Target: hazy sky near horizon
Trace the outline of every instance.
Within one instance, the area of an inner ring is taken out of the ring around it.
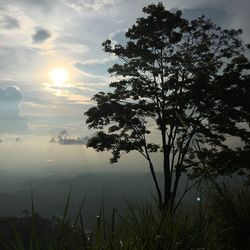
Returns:
[[[117,42],[122,42],[124,33],[135,21],[141,14],[142,7],[159,1],[135,0],[0,0],[0,156],[1,160],[0,167],[15,166],[19,164],[32,166],[36,164],[40,166],[61,165],[65,163],[80,166],[86,159],[82,155],[87,155],[86,150],[76,145],[58,145],[49,142],[50,137],[56,136],[63,130],[67,130],[72,137],[91,135],[85,124],[84,112],[93,104],[90,99],[96,92],[107,90],[110,79],[106,71],[114,63],[116,59],[103,52],[101,44],[105,39],[109,38]],[[169,9],[178,8],[184,11],[185,16],[192,18],[204,14],[222,26],[232,28],[242,28],[244,32],[243,37],[246,43],[250,43],[250,30],[248,17],[250,10],[249,0],[170,0],[162,2]],[[52,80],[48,73],[57,68],[64,68],[68,73],[68,78],[61,83]],[[66,153],[71,150],[77,150],[71,155]]]

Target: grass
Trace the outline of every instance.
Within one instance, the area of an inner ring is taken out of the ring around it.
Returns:
[[[239,186],[237,183],[233,186],[226,185],[213,182],[213,183],[208,184],[208,189],[205,194],[209,200],[210,204],[210,210],[211,218],[218,234],[217,240],[218,244],[223,248],[221,249],[250,250],[250,192],[248,186]]]
[[[12,223],[10,236],[2,237],[0,249],[11,250],[78,250],[82,249],[99,250],[103,249],[112,250],[187,250],[193,249],[240,250],[245,250],[250,249],[250,192],[249,187],[239,186],[230,186],[223,184],[219,184],[213,181],[208,183],[204,192],[207,202],[199,207],[191,211],[187,214],[179,210],[175,216],[159,211],[155,205],[137,202],[128,203],[128,211],[126,215],[121,215],[115,210],[108,212],[112,213],[111,221],[105,221],[104,205],[100,206],[100,210],[98,216],[96,216],[96,228],[91,232],[85,232],[84,217],[82,210],[85,200],[84,198],[72,223],[68,218],[68,211],[70,202],[71,190],[70,190],[66,200],[62,218],[57,218],[45,228],[41,228],[45,223],[41,223],[42,218],[35,212],[33,198],[31,195],[32,205],[32,216],[26,218],[30,220],[28,234],[30,238],[25,238],[22,231],[18,226]]]

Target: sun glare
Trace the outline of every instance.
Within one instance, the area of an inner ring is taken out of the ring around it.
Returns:
[[[62,68],[55,68],[49,72],[49,76],[53,83],[57,84],[55,85],[60,85],[60,86],[62,85],[68,80],[69,76],[68,71],[66,69]]]

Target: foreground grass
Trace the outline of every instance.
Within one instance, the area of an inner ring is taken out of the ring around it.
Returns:
[[[0,249],[13,250],[60,250],[64,249],[69,250],[87,249],[132,250],[187,250],[191,249],[246,250],[250,249],[250,191],[248,187],[231,187],[223,184],[221,185],[214,183],[207,183],[207,189],[204,193],[207,199],[206,203],[188,213],[179,210],[174,217],[167,212],[163,213],[158,210],[156,206],[148,204],[132,203],[128,204],[129,209],[128,213],[124,216],[119,215],[115,210],[111,211],[112,217],[111,221],[105,222],[104,209],[100,209],[99,215],[96,218],[96,228],[91,232],[85,231],[84,218],[82,214],[83,201],[73,222],[68,220],[67,216],[70,199],[70,193],[69,193],[62,218],[55,218],[53,221],[45,220],[35,213],[34,206],[32,197],[32,216],[26,218],[25,227],[23,228],[18,225],[18,220],[9,221],[4,231],[1,227],[1,245]]]

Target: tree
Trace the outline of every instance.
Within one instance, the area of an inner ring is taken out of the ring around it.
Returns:
[[[172,212],[180,204],[176,197],[180,178],[183,173],[195,177],[223,174],[248,169],[248,164],[239,166],[241,156],[246,158],[249,150],[249,123],[250,119],[249,106],[249,74],[250,64],[245,54],[250,47],[245,46],[240,38],[241,30],[229,30],[223,29],[202,16],[195,20],[189,21],[183,18],[181,11],[170,12],[160,3],[150,5],[142,9],[146,16],[137,19],[136,23],[125,34],[128,41],[125,46],[114,44],[111,40],[107,40],[103,43],[104,51],[113,54],[120,60],[107,71],[116,79],[109,86],[114,90],[108,93],[100,92],[93,97],[97,105],[91,108],[85,113],[88,117],[86,122],[90,128],[101,129],[94,137],[89,140],[88,145],[99,151],[110,150],[112,154],[111,163],[117,162],[123,152],[137,151],[146,159],[156,188],[160,208],[168,207]],[[164,188],[160,186],[152,159],[152,152],[162,155],[163,162],[162,166],[164,179]],[[236,148],[231,147],[227,137],[238,137],[241,141],[240,147]],[[149,133],[160,134],[160,141],[151,141]],[[187,185],[184,194],[191,187]]]

